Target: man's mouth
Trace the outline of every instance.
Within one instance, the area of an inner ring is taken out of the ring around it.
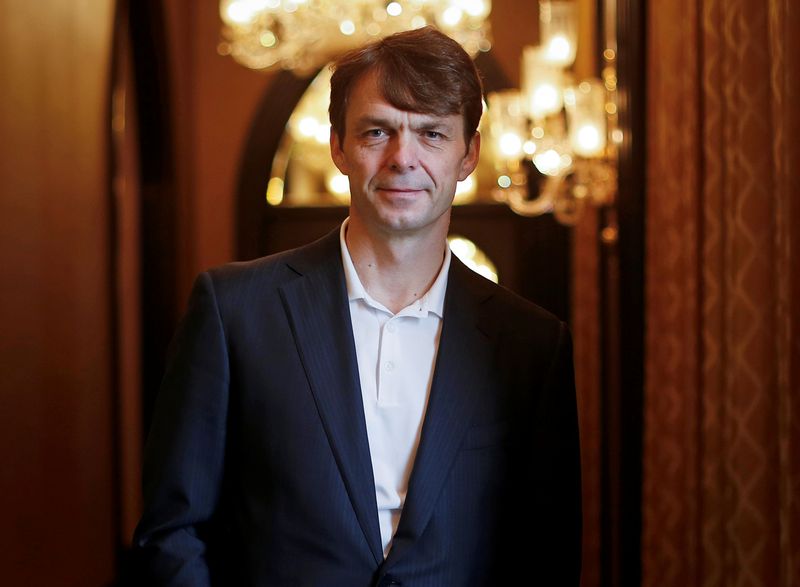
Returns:
[[[379,186],[377,189],[380,191],[398,193],[414,193],[424,191],[424,189],[415,187],[395,186]]]

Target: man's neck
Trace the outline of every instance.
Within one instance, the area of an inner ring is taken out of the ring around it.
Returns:
[[[391,311],[396,313],[420,298],[428,291],[438,275],[443,263],[446,243],[446,228],[408,235],[395,235],[389,238],[384,235],[370,234],[358,221],[351,218],[345,237],[348,250],[360,280],[367,292],[375,299]]]

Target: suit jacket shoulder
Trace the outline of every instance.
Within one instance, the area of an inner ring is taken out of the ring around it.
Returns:
[[[467,290],[478,303],[475,308],[481,329],[491,337],[510,338],[521,344],[532,344],[539,348],[555,348],[562,337],[569,334],[566,324],[559,318],[547,310],[501,285],[494,283],[466,267],[463,263],[454,257],[451,269],[452,276],[451,282],[455,288]]]
[[[261,288],[266,285],[277,286],[292,280],[308,272],[326,268],[335,270],[341,267],[341,261],[339,243],[339,229],[337,228],[316,241],[303,246],[248,261],[233,262],[209,269],[208,272],[215,286],[225,291],[254,288]]]

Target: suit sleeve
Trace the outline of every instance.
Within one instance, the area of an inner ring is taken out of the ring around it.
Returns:
[[[228,356],[224,330],[211,277],[206,272],[197,278],[190,297],[187,311],[172,342],[167,369],[159,392],[144,454],[143,480],[144,512],[134,536],[134,565],[138,584],[201,587],[211,584],[208,551],[209,532],[220,494],[224,469],[229,380]]]
[[[561,323],[556,351],[545,382],[537,419],[537,445],[541,448],[540,460],[535,467],[534,497],[536,517],[533,521],[534,533],[536,537],[533,552],[540,553],[542,585],[576,586],[580,584],[582,523],[580,455],[577,406],[571,336],[565,324]]]

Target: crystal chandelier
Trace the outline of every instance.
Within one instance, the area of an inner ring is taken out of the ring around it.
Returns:
[[[617,146],[622,140],[622,133],[617,127],[615,53],[611,48],[604,51],[603,80],[589,79],[575,83],[568,72],[575,59],[577,43],[577,19],[575,2],[564,0],[541,0],[540,5],[540,46],[525,48],[522,56],[521,89],[493,93],[488,96],[488,114],[497,185],[491,190],[494,198],[507,204],[517,213],[530,216],[552,212],[560,223],[570,225],[578,221],[587,203],[599,206],[612,204],[617,188]],[[535,178],[537,185],[533,190],[530,184]]]
[[[398,0],[388,2],[384,0],[220,0],[224,42],[220,46],[220,53],[231,55],[235,60],[250,68],[262,70],[281,68],[291,70],[301,75],[307,75],[319,69],[337,54],[388,34],[432,24],[459,42],[473,56],[490,48],[487,17],[491,10],[491,0]]]

